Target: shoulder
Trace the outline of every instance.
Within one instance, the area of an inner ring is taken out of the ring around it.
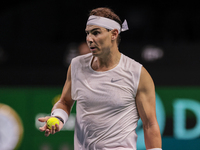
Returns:
[[[139,78],[140,78],[141,71],[142,67],[142,64],[127,56],[123,54],[122,53],[123,57],[122,55],[122,61],[121,65],[122,63],[122,68],[127,71],[129,71],[134,77]]]
[[[143,67],[142,66],[141,71],[140,80],[138,89],[142,91],[146,91],[148,89],[154,89],[155,87],[154,88],[154,83],[152,78],[148,71]]]
[[[142,64],[131,58],[123,54],[122,55],[122,62],[124,65],[124,67],[132,68],[135,67],[133,68],[137,67],[141,68],[142,66]]]
[[[123,70],[124,74],[129,75],[130,79],[133,84],[135,91],[136,89],[135,93],[137,93],[137,91],[140,79],[142,67],[142,64],[127,56],[122,54],[121,70]]]
[[[87,53],[89,54],[80,55],[73,58],[72,61],[75,61],[83,59],[91,58],[92,57],[92,53]]]
[[[92,56],[92,54],[90,53],[82,55],[81,55],[73,58],[71,62],[72,66],[74,64],[83,64],[85,62],[91,61],[90,60]]]

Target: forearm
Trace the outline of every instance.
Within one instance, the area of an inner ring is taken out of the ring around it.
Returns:
[[[68,119],[69,114],[70,116],[70,112],[74,102],[73,100],[69,100],[67,101],[63,99],[61,99],[53,106],[51,115],[57,117],[59,117],[62,122],[65,123]]]
[[[162,147],[162,143],[161,139],[160,130],[158,124],[159,123],[157,123],[147,126],[143,126],[145,141],[146,149],[156,148],[160,148]]]
[[[63,109],[69,116],[70,114],[71,108],[73,104],[70,104],[70,103],[60,99],[57,103],[55,103],[52,109],[52,111],[56,109]]]

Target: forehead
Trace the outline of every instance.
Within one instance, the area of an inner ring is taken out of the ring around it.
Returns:
[[[85,29],[85,31],[90,32],[88,31],[95,30],[103,30],[101,31],[105,30],[106,30],[106,29],[100,26],[94,25],[87,25]]]

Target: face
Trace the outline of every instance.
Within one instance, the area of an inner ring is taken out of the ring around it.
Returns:
[[[86,37],[86,41],[93,55],[99,57],[103,56],[108,55],[112,46],[112,42],[111,37],[112,37],[111,32],[104,28],[99,26],[93,25],[87,25],[85,30],[87,35]]]

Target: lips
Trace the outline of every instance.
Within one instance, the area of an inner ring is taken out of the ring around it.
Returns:
[[[95,47],[90,47],[90,50],[93,51],[97,48]]]

